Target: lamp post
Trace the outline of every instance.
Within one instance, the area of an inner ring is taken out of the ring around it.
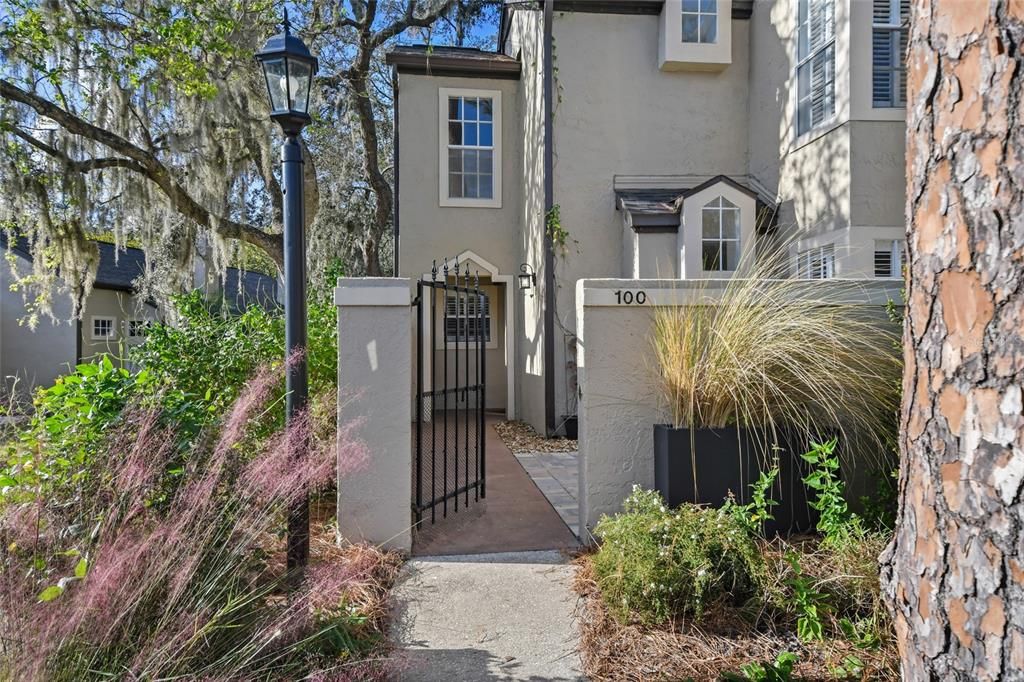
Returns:
[[[286,420],[289,425],[305,407],[308,397],[306,283],[304,226],[303,154],[299,139],[302,129],[312,121],[308,111],[312,80],[318,69],[318,62],[300,38],[291,34],[288,16],[285,9],[282,33],[271,37],[256,57],[263,70],[271,106],[271,118],[280,125],[285,137],[282,153],[285,303],[285,332],[286,358],[290,361],[286,370]],[[307,565],[309,549],[309,520],[308,497],[304,496],[288,510],[287,567],[290,572]]]

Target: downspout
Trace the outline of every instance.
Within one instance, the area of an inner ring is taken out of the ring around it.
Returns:
[[[393,99],[394,120],[393,127],[393,240],[393,276],[397,278],[400,274],[400,259],[399,239],[400,235],[399,216],[399,179],[400,175],[399,152],[399,104],[398,100],[399,90],[399,79],[397,66],[393,66],[392,71]]]
[[[553,105],[554,101],[553,62],[553,14],[554,0],[544,0],[543,33],[543,46],[544,130],[544,209],[543,223],[544,237],[544,322],[543,355],[545,402],[545,416],[547,436],[553,436],[556,428],[555,407],[555,322],[556,290],[554,271],[555,264],[554,247],[547,222],[554,205],[553,174]]]

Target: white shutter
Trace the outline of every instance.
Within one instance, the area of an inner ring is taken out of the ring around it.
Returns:
[[[797,126],[799,135],[830,119],[835,114],[835,85],[834,0],[801,0],[799,7],[801,25],[798,49],[798,69],[797,73],[798,101]]]

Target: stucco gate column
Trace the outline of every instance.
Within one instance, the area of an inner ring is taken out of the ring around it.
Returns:
[[[338,307],[338,345],[339,425],[360,419],[356,434],[368,447],[368,461],[356,471],[339,477],[337,514],[339,535],[352,542],[364,541],[391,549],[410,551],[412,541],[411,487],[412,357],[413,310],[411,306],[411,281],[399,278],[338,278],[334,304]]]

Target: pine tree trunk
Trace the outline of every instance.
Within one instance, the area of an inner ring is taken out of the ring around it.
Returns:
[[[895,539],[883,556],[883,583],[895,621],[905,679],[1019,679],[1024,673],[1024,424],[1021,388],[1024,380],[1024,107],[1020,47],[1024,40],[1024,3],[1020,0],[915,0],[908,57],[907,156],[909,273],[900,477],[900,508]]]

